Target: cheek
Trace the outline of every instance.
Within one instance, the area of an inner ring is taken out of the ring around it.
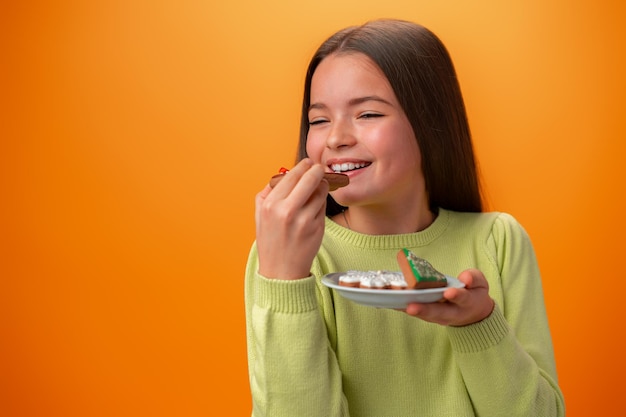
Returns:
[[[324,146],[322,141],[313,134],[309,133],[307,137],[306,146],[306,150],[307,154],[313,161],[317,163],[321,162],[321,155],[323,151]]]
[[[389,144],[385,149],[385,154],[389,160],[393,161],[394,168],[404,172],[406,176],[415,177],[419,177],[422,175],[421,160],[421,154],[420,149],[412,130],[406,129],[396,129],[393,133],[389,132],[396,139],[393,144]]]
[[[410,128],[401,125],[399,126],[390,126],[377,132],[372,137],[371,146],[377,148],[377,152],[390,158],[403,161],[406,160],[414,161],[420,159],[420,151],[414,133]]]

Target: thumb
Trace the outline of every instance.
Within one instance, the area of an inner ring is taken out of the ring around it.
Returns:
[[[480,270],[471,268],[461,272],[458,276],[459,281],[463,282],[468,289],[471,288],[485,287],[488,288],[488,284],[486,279],[484,275]]]

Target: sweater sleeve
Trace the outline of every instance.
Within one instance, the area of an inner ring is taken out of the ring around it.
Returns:
[[[248,362],[254,417],[333,416],[348,416],[347,404],[342,391],[341,375],[335,354],[330,345],[326,329],[318,307],[315,280],[313,276],[301,280],[287,281],[268,279],[258,274],[256,247],[252,247],[246,271],[245,294],[248,356]]]
[[[563,396],[558,386],[551,338],[544,303],[540,276],[532,244],[523,228],[510,216],[501,214],[495,221],[485,246],[493,263],[493,270],[489,279],[490,289],[499,294],[496,307],[491,315],[481,322],[463,327],[450,327],[448,331],[453,349],[477,416],[519,416],[548,417],[565,416]],[[487,380],[490,389],[485,389]]]

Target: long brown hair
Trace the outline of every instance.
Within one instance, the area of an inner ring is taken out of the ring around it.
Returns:
[[[306,143],[309,126],[308,116],[312,76],[320,62],[329,55],[336,53],[361,53],[367,55],[383,71],[408,118],[415,133],[422,156],[422,166],[430,209],[436,211],[439,207],[455,211],[482,212],[482,202],[478,174],[465,107],[455,70],[447,49],[436,35],[424,27],[411,22],[385,19],[372,21],[360,26],[346,28],[334,34],[320,46],[310,61],[306,75],[302,109],[298,161],[306,156]],[[327,215],[335,214],[342,208],[329,196]]]

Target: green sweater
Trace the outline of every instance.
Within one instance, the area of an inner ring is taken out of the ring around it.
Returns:
[[[499,213],[461,213],[441,210],[435,222],[424,231],[411,234],[375,236],[353,232],[327,219],[324,238],[309,278],[293,281],[266,279],[258,274],[256,246],[252,247],[247,267],[245,293],[249,373],[254,416],[291,417],[317,416],[388,417],[420,416],[437,417],[491,416],[496,417],[533,416],[565,416],[564,401],[558,385],[552,343],[545,310],[540,276],[533,248],[525,231],[510,215]],[[486,275],[496,307],[492,314],[481,322],[462,327],[448,327],[425,322],[399,311],[361,306],[346,299],[321,284],[320,278],[330,272],[352,270],[399,270],[395,255],[403,246],[410,249],[446,275],[456,276],[465,269],[477,268]]]

